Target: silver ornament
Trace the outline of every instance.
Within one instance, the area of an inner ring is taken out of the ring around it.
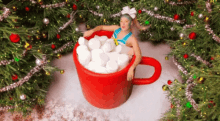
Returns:
[[[101,7],[97,5],[96,8],[99,9]]]
[[[43,21],[44,24],[48,25],[49,23],[49,19],[48,18],[44,18]]]
[[[203,18],[203,14],[199,14],[198,17],[199,18]]]
[[[174,27],[169,28],[172,30],[170,31],[174,31],[175,30]]]
[[[43,61],[37,58],[35,62],[37,66],[38,65],[39,66],[40,65],[44,62]]]
[[[26,99],[26,95],[25,94],[22,94],[21,96],[20,94],[20,98],[21,100],[25,100]]]
[[[77,26],[75,29],[75,31],[77,31],[78,33],[79,30]]]
[[[135,0],[130,0],[133,2]]]
[[[182,33],[181,32],[179,36],[181,37],[184,37],[184,34]]]
[[[157,11],[158,9],[158,7],[154,7],[154,11]]]

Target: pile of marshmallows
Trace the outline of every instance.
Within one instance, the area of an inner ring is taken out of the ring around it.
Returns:
[[[127,54],[128,52],[131,48],[126,46],[126,45],[116,45],[113,39],[108,39],[108,37],[106,36],[99,36],[95,35],[93,39],[92,37],[89,41],[84,38],[85,37],[80,37],[78,40],[79,45],[76,50],[78,57],[79,62],[86,68],[91,71],[98,73],[106,74],[109,73],[113,73],[121,70],[126,67],[129,63],[132,57],[131,57]]]

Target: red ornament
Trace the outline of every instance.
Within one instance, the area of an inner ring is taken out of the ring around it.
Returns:
[[[51,46],[52,49],[55,49],[56,47],[53,43]]]
[[[44,3],[42,1],[38,3],[41,5]]]
[[[191,16],[194,16],[194,12],[191,12]]]
[[[76,10],[77,8],[77,7],[74,3],[73,5],[73,10]]]
[[[141,14],[142,12],[142,10],[138,10],[138,13]]]
[[[216,105],[215,104],[213,101],[209,101],[212,105],[209,104],[208,107],[209,108]]]
[[[191,39],[195,39],[196,37],[196,33],[195,32],[191,32],[189,35],[190,40]]]
[[[175,108],[174,107],[171,103],[171,108]]]
[[[61,36],[58,34],[57,33],[57,37],[59,40]]]
[[[68,15],[65,17],[70,18],[70,14],[66,14]]]
[[[11,34],[9,38],[10,38],[11,42],[16,43],[20,41],[20,36],[17,34]]]
[[[188,54],[184,54],[184,56],[183,56],[185,59],[188,58]]]
[[[28,11],[30,10],[29,7],[25,7],[25,10]]]
[[[8,99],[12,100],[14,98],[11,97]]]
[[[214,60],[214,57],[209,58],[212,60]]]
[[[179,15],[177,14],[176,14],[173,16],[174,20],[178,20],[179,19]]]
[[[12,74],[12,79],[13,81],[18,79],[18,77],[15,73],[13,76]]]
[[[75,0],[78,2],[80,0]]]
[[[168,85],[172,84],[172,81],[170,80],[168,80],[167,84],[168,82]]]
[[[32,47],[32,45],[29,45],[26,49],[26,50],[30,50]]]

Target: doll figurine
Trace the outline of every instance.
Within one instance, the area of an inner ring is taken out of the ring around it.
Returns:
[[[137,65],[141,62],[142,56],[141,51],[136,38],[131,32],[133,27],[135,26],[139,29],[141,30],[145,30],[149,28],[152,25],[146,26],[140,26],[139,22],[137,20],[136,16],[136,12],[135,8],[130,9],[127,5],[126,8],[125,6],[121,12],[122,14],[120,21],[120,26],[116,25],[102,25],[98,26],[93,29],[89,30],[84,33],[84,37],[86,37],[90,36],[93,32],[101,30],[111,31],[115,31],[114,32],[112,36],[112,39],[117,39],[115,40],[119,43],[117,44],[123,44],[127,46],[133,48],[127,53],[130,55],[136,54],[136,58],[133,64],[129,69],[128,73],[127,74],[127,80],[130,81],[132,80],[134,76],[134,72]]]

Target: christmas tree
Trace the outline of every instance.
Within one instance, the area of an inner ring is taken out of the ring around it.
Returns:
[[[14,0],[7,4],[6,6],[1,3],[1,8],[3,8],[0,14],[1,16],[0,20],[1,28],[1,39],[0,72],[0,111],[5,111],[9,109],[9,111],[22,111],[25,115],[30,112],[35,105],[44,105],[47,91],[53,76],[53,71],[60,71],[61,75],[65,71],[51,65],[50,63],[55,57],[60,58],[64,54],[72,51],[73,46],[76,42],[81,34],[78,30],[74,17],[77,11],[77,7],[74,3],[55,1],[36,1],[32,0],[28,1],[20,1]]]
[[[219,63],[220,63],[219,59],[220,45],[219,47],[220,39],[220,31],[219,27],[220,25],[219,12],[220,2],[213,0],[198,0],[195,4],[196,7],[190,10],[193,16],[189,17],[193,24],[189,25],[185,24],[183,28],[176,26],[175,27],[183,37],[176,41],[171,40],[167,40],[170,45],[171,45],[172,51],[168,56],[173,56],[173,61],[180,71],[181,77],[182,75],[182,80],[168,81],[168,85],[164,85],[163,89],[168,91],[168,97],[171,102],[171,109],[167,112],[161,120],[168,120],[172,121],[183,120],[196,120],[215,121],[220,120],[220,111],[219,104],[220,96],[219,90],[220,82]]]

